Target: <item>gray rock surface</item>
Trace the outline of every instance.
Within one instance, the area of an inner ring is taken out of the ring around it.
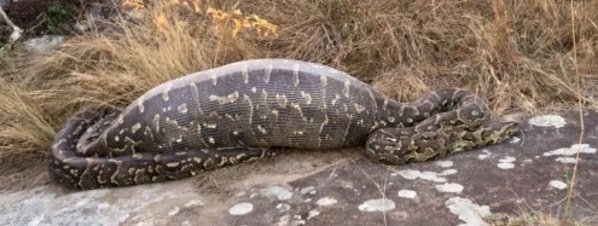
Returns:
[[[573,201],[574,217],[589,219],[597,226],[598,181],[598,113],[584,113],[585,134],[582,144],[578,144],[581,123],[576,112],[561,115],[549,114],[536,116],[523,123],[523,132],[509,142],[477,150],[465,152],[431,162],[398,166],[383,165],[372,162],[361,156],[358,149],[325,152],[291,151],[273,158],[211,172],[179,181],[122,188],[85,191],[69,191],[53,183],[46,176],[42,185],[0,196],[0,225],[385,225],[484,225],[486,216],[497,213],[518,214],[521,210],[540,211],[555,215],[562,214],[576,151],[580,150],[576,191]]]
[[[28,51],[35,52],[44,52],[51,49],[56,47],[64,42],[64,36],[56,35],[44,35],[39,37],[28,39],[30,40],[25,41],[25,47]]]

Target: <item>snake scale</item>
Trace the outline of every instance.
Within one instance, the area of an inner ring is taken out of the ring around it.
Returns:
[[[454,88],[437,90],[411,103],[401,103],[391,99],[379,91],[342,71],[320,64],[288,59],[254,59],[233,63],[183,76],[154,87],[122,110],[109,107],[98,107],[81,112],[68,120],[53,142],[49,163],[49,171],[53,179],[72,188],[85,189],[125,186],[184,178],[204,171],[237,164],[273,155],[282,147],[302,149],[338,149],[365,145],[364,154],[372,160],[387,164],[401,164],[423,161],[482,146],[498,143],[518,133],[518,123],[490,120],[489,111],[483,100],[470,92]]]

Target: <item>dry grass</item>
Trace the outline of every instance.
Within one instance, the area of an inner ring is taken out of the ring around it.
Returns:
[[[323,63],[348,72],[402,101],[412,100],[435,88],[450,86],[464,87],[475,91],[485,98],[497,114],[513,109],[529,112],[553,109],[557,106],[571,107],[580,99],[585,106],[597,108],[598,64],[598,1],[576,1],[572,3],[557,0],[493,1],[435,1],[423,0],[375,1],[346,0],[276,1],[220,1],[168,0],[140,7],[137,0],[128,6],[139,9],[135,23],[115,22],[104,32],[93,32],[70,39],[60,50],[46,55],[18,55],[2,60],[0,66],[10,68],[0,73],[0,162],[14,162],[18,159],[38,159],[46,153],[53,135],[70,114],[86,106],[101,103],[123,106],[150,88],[162,82],[188,73],[243,59],[263,57],[285,57]],[[581,81],[581,96],[577,94],[574,66]],[[5,170],[0,167],[0,178]],[[577,57],[574,64],[573,51]],[[572,18],[572,9],[577,12]]]

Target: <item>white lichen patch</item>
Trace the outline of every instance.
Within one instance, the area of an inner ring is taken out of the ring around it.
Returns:
[[[569,156],[576,155],[578,151],[583,154],[592,154],[596,153],[597,149],[595,148],[591,148],[589,144],[574,144],[570,146],[572,147],[567,147],[561,148],[551,151],[546,152],[542,155],[545,156],[552,156],[556,155]]]
[[[458,170],[454,169],[448,169],[444,170],[440,173],[437,175],[444,176],[450,175],[458,173]]]
[[[528,123],[535,126],[540,127],[549,127],[560,128],[565,126],[566,125],[566,121],[565,120],[562,116],[558,115],[548,114],[550,115],[542,115],[533,117],[528,120]]]
[[[272,197],[272,196],[277,198],[279,200],[287,200],[291,198],[293,194],[291,192],[280,186],[269,186],[271,187],[264,188],[260,190],[260,193],[263,195]]]
[[[304,220],[303,219],[301,215],[295,214],[297,215],[293,215],[293,221],[292,225],[305,225],[306,221]]]
[[[515,136],[513,136],[508,142],[512,144],[514,144],[520,142],[521,140],[519,137]]]
[[[184,204],[184,207],[188,208],[190,207],[203,205],[203,202],[202,202],[198,200],[194,200],[190,201]]]
[[[360,205],[358,207],[359,210],[365,212],[374,212],[379,211],[383,212],[395,209],[396,205],[395,205],[394,201],[393,201],[389,199],[372,199],[367,201],[366,201]]]
[[[404,189],[403,189],[398,192],[398,196],[403,198],[414,199],[417,195],[416,191]]]
[[[244,215],[249,213],[254,209],[253,204],[247,202],[244,202],[236,204],[235,205],[231,207],[228,211],[229,214],[234,215]]]
[[[337,200],[333,198],[328,197],[325,197],[318,199],[316,202],[317,205],[322,206],[326,206],[333,205],[337,203]]]
[[[551,180],[549,183],[549,185],[557,189],[562,190],[566,188],[567,188],[567,184],[559,180]]]
[[[314,195],[318,192],[316,191],[314,186],[307,186],[309,187],[302,188],[300,191],[301,194],[304,195],[309,194]]]
[[[180,208],[178,206],[176,207],[175,207],[169,211],[168,212],[168,216],[173,216],[179,213],[180,212]]]
[[[404,178],[409,180],[413,180],[418,178],[421,173],[420,171],[416,170],[412,170],[406,169],[408,170],[402,170],[397,172],[391,173],[391,176],[401,175]]]
[[[492,154],[489,150],[485,149],[482,150],[483,153],[478,155],[478,159],[483,160],[491,156]]]
[[[511,156],[507,156],[499,160],[499,162],[497,165],[498,168],[503,169],[511,169],[515,167],[514,163],[512,163],[516,161],[516,158]]]
[[[464,188],[462,185],[455,183],[443,183],[445,184],[435,185],[435,187],[439,192],[448,193],[458,193],[462,192]]]
[[[281,212],[288,212],[291,208],[291,206],[289,204],[285,203],[280,203],[276,206],[276,210],[277,209]]]
[[[430,171],[423,171],[408,169],[406,170],[401,170],[391,174],[391,176],[401,175],[404,178],[409,180],[420,179],[425,180],[442,183],[447,181],[447,179],[443,177],[441,177],[438,173]]]
[[[439,166],[444,168],[448,168],[453,166],[453,162],[449,160],[438,160],[440,161],[436,161],[435,164]]]
[[[320,213],[321,212],[315,209],[312,210],[311,209],[308,213],[308,215],[306,219],[308,220],[319,215]]]
[[[498,163],[497,166],[498,168],[506,170],[514,168],[516,166],[512,163],[508,162],[500,162],[502,163]]]
[[[511,156],[507,156],[503,158],[498,160],[500,162],[515,162],[516,160],[516,158]]]
[[[289,215],[284,215],[280,217],[276,225],[289,225],[289,221],[291,220],[291,216]]]
[[[555,160],[555,161],[568,164],[573,164],[577,162],[576,158],[572,157],[557,157]]]
[[[458,225],[461,226],[475,226],[490,225],[482,219],[490,215],[491,215],[490,208],[486,205],[481,206],[474,204],[471,200],[459,197],[452,197],[445,202],[445,206],[454,214],[457,215],[460,220],[466,222]]]
[[[110,207],[110,204],[105,202],[101,202],[103,203],[99,203],[97,207],[99,208],[97,209],[105,209]]]

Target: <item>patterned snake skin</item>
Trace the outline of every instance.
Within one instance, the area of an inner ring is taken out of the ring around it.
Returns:
[[[153,88],[121,111],[113,108],[103,107],[82,112],[70,119],[55,138],[50,155],[49,168],[51,176],[57,181],[74,188],[87,189],[133,185],[184,178],[208,170],[232,165],[273,155],[279,146],[303,149],[337,149],[365,145],[365,155],[373,160],[389,164],[400,164],[423,161],[457,152],[500,142],[516,134],[519,130],[516,122],[490,121],[488,108],[479,97],[460,89],[445,89],[436,91],[412,103],[407,104],[396,102],[368,85],[341,71],[319,64],[286,59],[257,59],[238,62],[184,76]]]

